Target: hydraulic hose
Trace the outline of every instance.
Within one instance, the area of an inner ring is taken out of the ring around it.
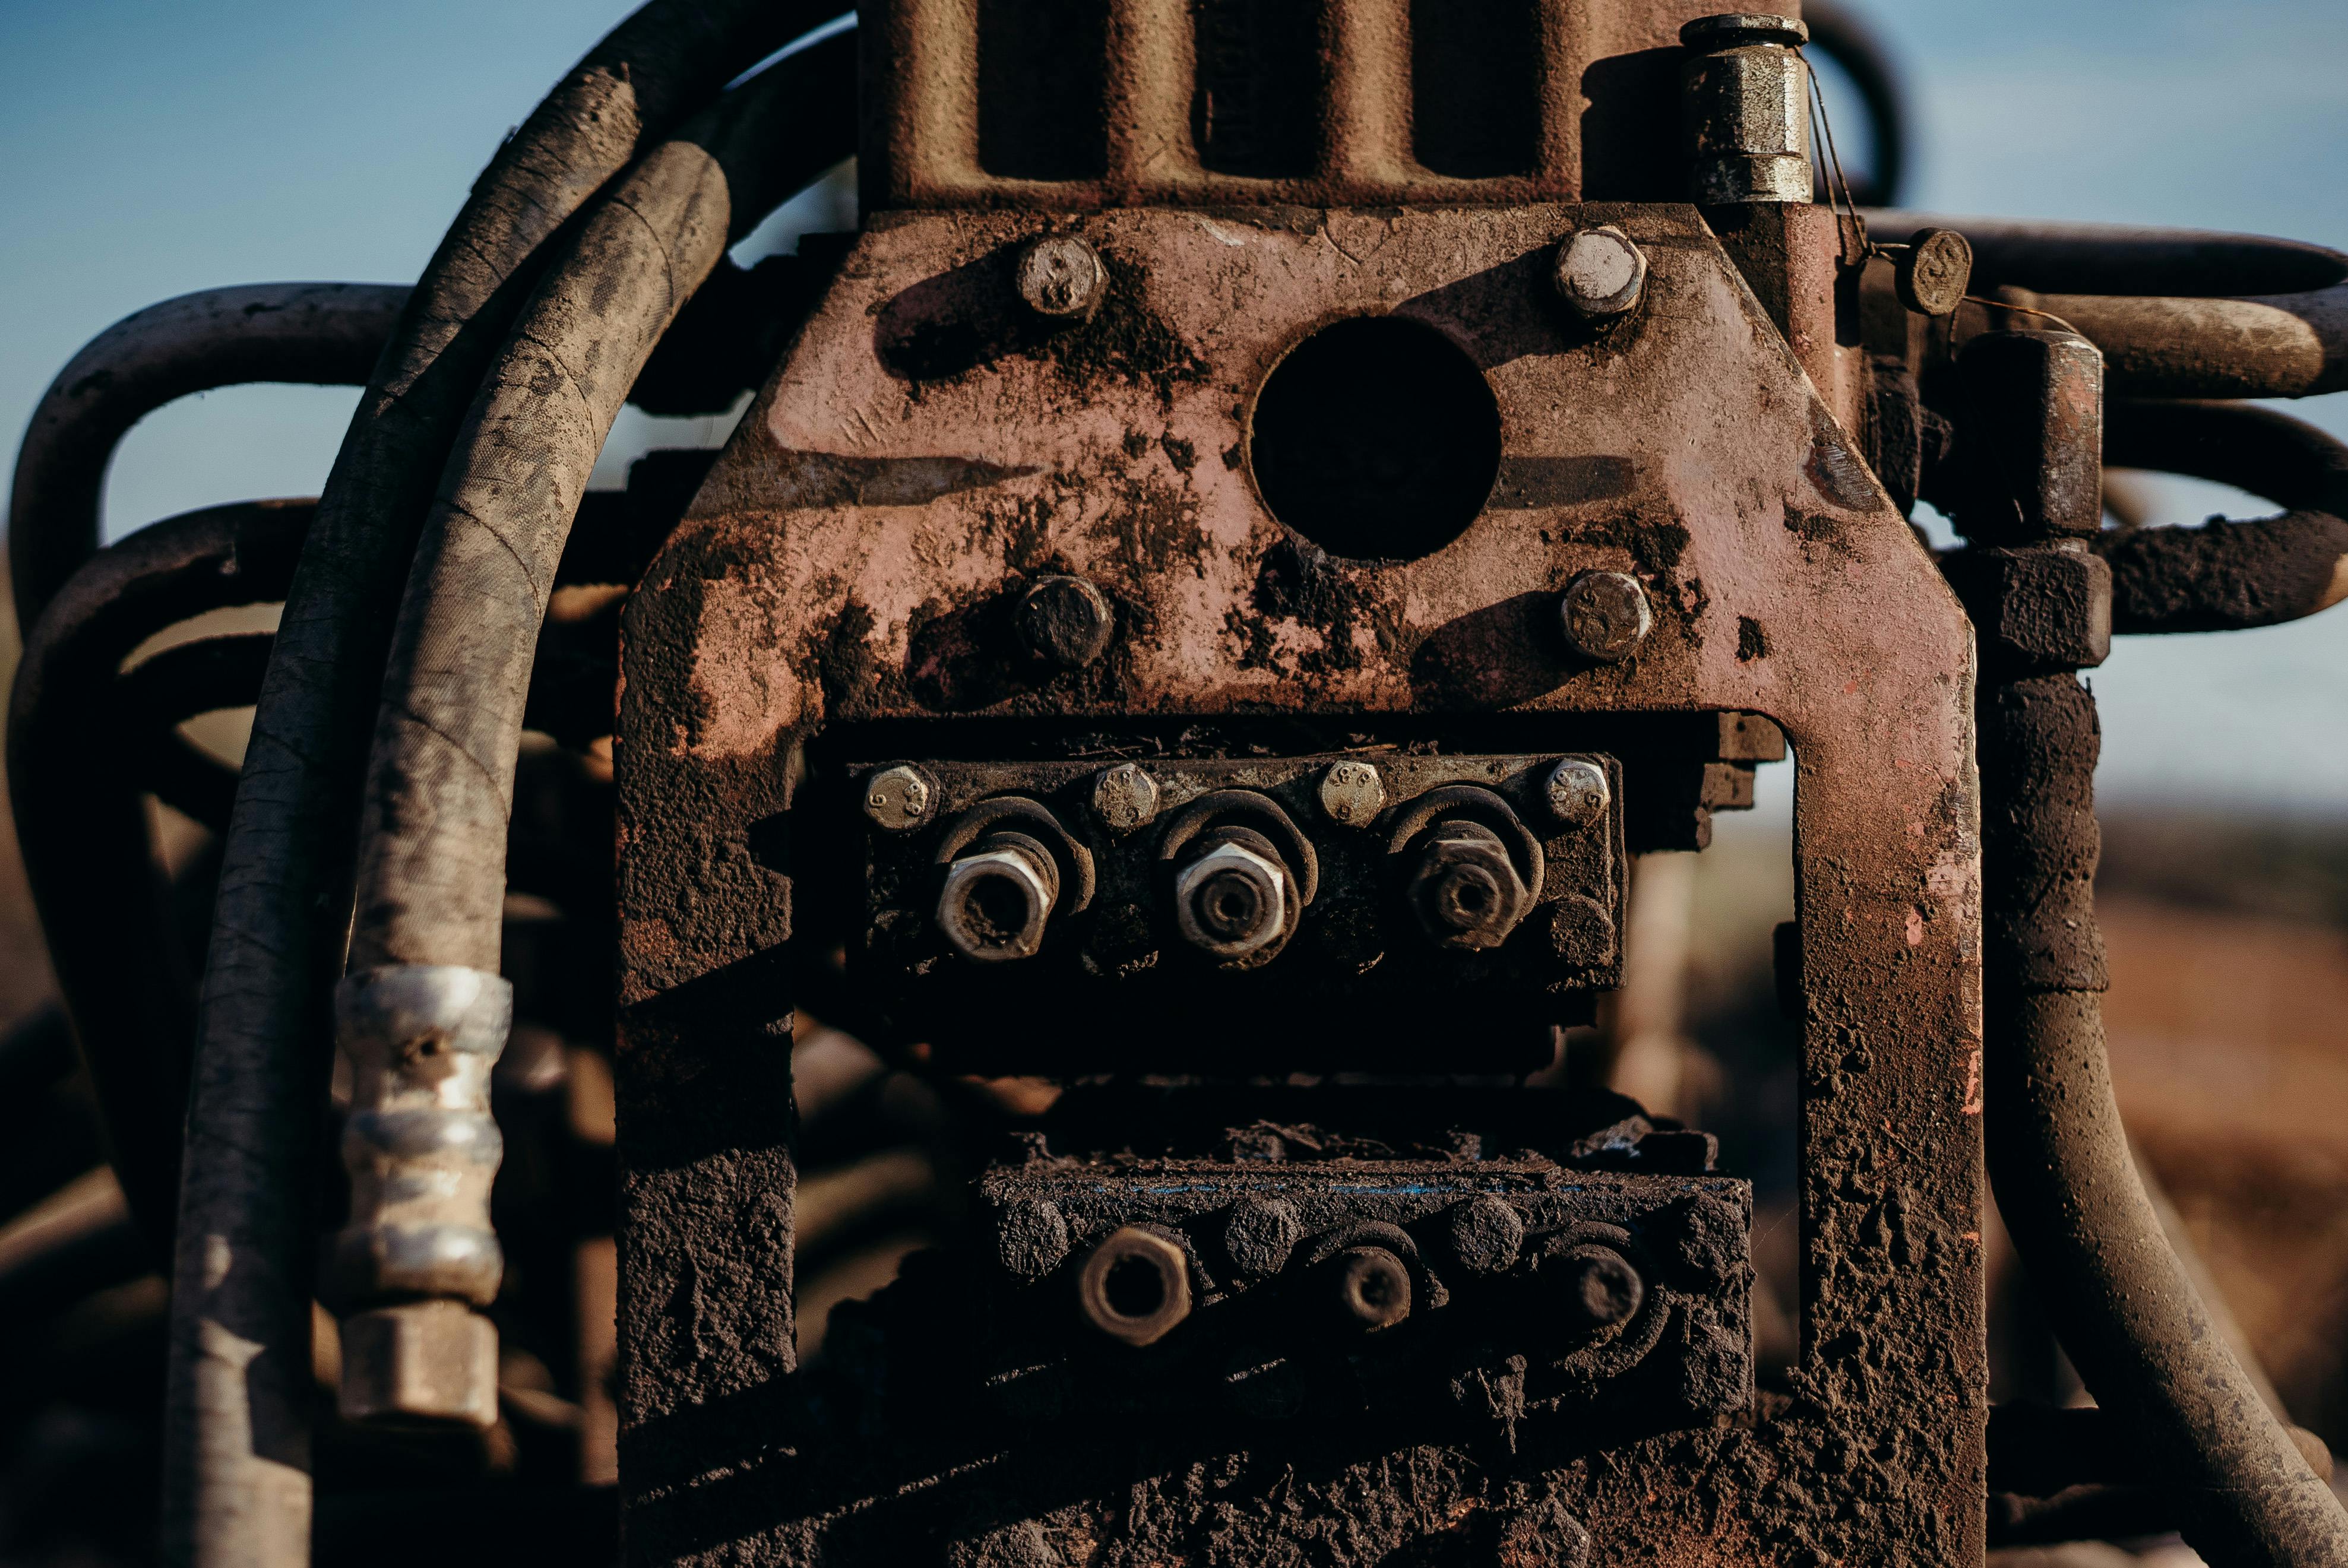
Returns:
[[[109,1150],[132,1214],[161,1256],[169,1254],[188,1085],[187,1042],[193,1029],[194,967],[177,938],[154,858],[132,751],[139,733],[122,719],[117,687],[122,661],[150,635],[204,611],[279,598],[310,515],[308,502],[258,502],[208,508],[148,527],[92,559],[68,579],[30,632],[16,674],[9,713],[7,757],[12,807],[27,876],[67,1009],[88,1065]]]
[[[836,162],[854,108],[855,40],[844,34],[785,58],[644,158],[593,211],[523,313],[470,415],[424,531],[391,653],[366,784],[350,967],[337,1003],[340,1037],[357,1080],[345,1155],[355,1182],[351,1220],[335,1244],[335,1279],[343,1298],[366,1309],[345,1318],[345,1339],[382,1349],[345,1358],[344,1413],[400,1420],[486,1420],[495,1414],[495,1337],[486,1319],[462,1309],[494,1300],[502,1262],[485,1204],[498,1143],[485,1098],[442,1086],[426,1105],[398,1051],[419,1029],[447,1042],[447,1060],[492,1059],[503,1042],[511,993],[499,975],[509,818],[530,678],[554,578],[588,477],[628,391],[664,332],[726,252],[782,200]],[[407,1196],[428,1163],[438,1196],[427,1204]],[[446,1123],[428,1139],[417,1130],[427,1114]]]
[[[198,1026],[176,1249],[164,1443],[163,1561],[226,1568],[297,1568],[308,1561],[312,1197],[318,1174],[316,1115],[327,1072],[326,990],[340,965],[347,923],[348,859],[372,711],[401,582],[442,465],[481,376],[530,284],[533,257],[606,182],[733,77],[823,19],[824,6],[793,0],[653,0],[592,49],[498,150],[404,309],[331,472],[281,623],[231,822]]]
[[[14,472],[8,526],[9,561],[18,628],[28,638],[41,611],[67,580],[99,547],[102,496],[108,465],[119,439],[142,417],[177,398],[221,387],[259,382],[360,385],[367,379],[411,291],[405,285],[296,282],[211,289],[162,302],[125,318],[94,338],[58,374],[35,409]]]
[[[2113,630],[2122,633],[2163,633],[2246,629],[2295,620],[2348,598],[2348,446],[2312,425],[2271,409],[2226,402],[2122,402],[2110,406],[2104,456],[2106,465],[2184,475],[2235,486],[2290,508],[2277,517],[2243,521],[2215,519],[2197,528],[2147,528],[2106,531],[2093,542],[2113,573]]]

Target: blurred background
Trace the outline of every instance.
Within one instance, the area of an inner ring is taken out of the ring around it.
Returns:
[[[2114,1068],[2133,1135],[2297,1421],[2348,1445],[2348,611],[2248,635],[2125,640],[2093,679],[2105,724],[2103,917],[2111,954]],[[285,279],[405,281],[415,276],[499,138],[575,57],[629,8],[623,0],[393,0],[364,6],[149,0],[0,0],[0,430],[14,441],[51,376],[98,331],[144,304],[203,286]],[[1877,0],[1853,6],[1884,40],[1913,105],[1911,158],[1900,204],[1931,212],[2125,221],[2277,233],[2348,250],[2348,9],[2333,0]],[[136,1563],[147,1553],[162,1287],[129,1233],[79,1086],[6,1075],[66,1048],[11,841],[0,853],[0,1565]],[[1564,1070],[1596,1076],[1724,1138],[1724,1166],[1760,1184],[1766,1356],[1791,1354],[1793,1034],[1776,1012],[1768,960],[1771,927],[1792,916],[1789,767],[1764,768],[1755,810],[1720,818],[1708,851],[1644,860],[1634,896],[1632,988]],[[814,1176],[803,1199],[802,1339],[813,1349],[833,1303],[869,1293],[946,1219],[952,1095],[890,1071],[843,1034],[815,1027],[798,1046]],[[106,494],[108,538],[194,507],[247,497],[315,494],[356,397],[351,390],[258,385],[182,401],[145,420],[119,449]],[[582,1223],[551,1267],[575,1284],[575,1318],[509,1368],[505,1450],[447,1461],[610,1476],[608,1243]],[[593,1045],[553,1033],[518,1041],[501,1081],[501,1117],[541,1116],[588,1163],[511,1178],[575,1185],[610,1136],[608,1075]],[[2010,1269],[1997,1281],[1997,1397],[2077,1397]],[[846,170],[794,202],[736,253],[745,262],[855,220]],[[645,450],[722,442],[727,419],[659,421],[628,410],[598,475],[614,487]],[[2210,485],[2147,478],[2130,491],[2156,523],[2272,509]],[[1856,97],[1828,74],[1829,100],[1848,162],[1870,160]],[[158,835],[175,872],[201,867],[202,834],[168,819]],[[2348,436],[2348,398],[2291,410]],[[232,756],[241,739],[230,715],[201,737]],[[2145,1544],[2164,1568],[2193,1560],[2178,1546]]]

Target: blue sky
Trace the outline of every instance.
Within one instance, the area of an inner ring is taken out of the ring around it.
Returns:
[[[366,5],[269,0],[0,0],[0,437],[13,444],[46,382],[87,338],[140,305],[197,287],[274,279],[412,279],[496,143],[564,67],[629,8],[618,0],[376,0]],[[2124,220],[2265,231],[2348,247],[2348,6],[2338,0],[1878,0],[1868,8],[1907,68],[1921,138],[1910,202],[1948,211]],[[2106,796],[2230,801],[2348,815],[2348,609],[2296,626],[2240,636],[2127,641],[2094,681],[2105,705]],[[224,392],[161,411],[124,443],[108,490],[112,532],[193,506],[252,496],[314,493],[333,455],[353,394],[265,386]],[[2256,506],[2204,487],[2176,486],[2166,498],[2171,521]],[[685,436],[631,416],[614,437],[621,451]],[[2348,399],[2302,404],[2297,412],[2348,436]],[[817,227],[839,224],[837,191],[813,198]]]

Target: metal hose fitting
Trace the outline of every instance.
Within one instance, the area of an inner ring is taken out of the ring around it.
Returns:
[[[340,1406],[345,1419],[367,1422],[489,1425],[496,1419],[496,1334],[489,1321],[467,1308],[493,1302],[502,1276],[502,1254],[489,1216],[490,1192],[503,1144],[489,1108],[489,1076],[511,1028],[513,989],[501,977],[458,966],[394,965],[355,972],[343,979],[335,994],[338,1040],[353,1069],[353,1098],[342,1146],[352,1185],[350,1221],[335,1238],[332,1272],[343,1299],[364,1308],[346,1318]]]

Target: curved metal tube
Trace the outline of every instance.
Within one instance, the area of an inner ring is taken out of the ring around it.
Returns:
[[[2113,572],[2113,630],[2123,633],[2162,633],[2248,629],[2299,620],[2348,598],[2348,446],[2320,429],[2273,410],[2225,403],[2122,402],[2108,408],[2104,454],[2107,465],[2183,475],[2235,486],[2291,508],[2278,517],[2247,521],[2215,520],[2197,528],[2146,528],[2107,532],[2092,542]]]
[[[35,409],[14,472],[8,526],[9,560],[17,624],[27,635],[49,600],[99,546],[101,504],[108,468],[118,442],[143,416],[182,396],[231,385],[263,382],[356,385],[366,381],[411,291],[407,285],[299,282],[235,286],[190,293],[142,309],[98,334],[59,372]]]
[[[2107,390],[2116,396],[2147,398],[2302,397],[2348,390],[2348,282],[2316,291],[2251,297],[2209,298],[2039,293],[2015,288],[2002,289],[1999,299],[2059,317],[2096,343],[2106,357]],[[1961,341],[1987,323],[1995,308],[1969,303],[1961,310],[1956,331]]]
[[[732,78],[824,18],[824,6],[767,0],[652,0],[587,54],[497,151],[411,296],[330,475],[279,631],[230,826],[198,1030],[175,1264],[165,1430],[162,1561],[173,1567],[300,1568],[309,1558],[311,1197],[321,1166],[313,1122],[330,1063],[323,1027],[347,927],[348,849],[390,618],[421,521],[467,406],[526,291],[533,257],[610,179]]]
[[[98,555],[67,580],[26,641],[10,702],[7,756],[12,807],[26,872],[67,1008],[79,1040],[130,1211],[159,1250],[168,1249],[178,1180],[194,989],[192,965],[175,936],[156,869],[132,751],[135,729],[98,719],[118,708],[118,673],[126,656],[155,632],[206,610],[273,600],[282,591],[312,511],[308,501],[249,503],[205,509],[150,526]]]

